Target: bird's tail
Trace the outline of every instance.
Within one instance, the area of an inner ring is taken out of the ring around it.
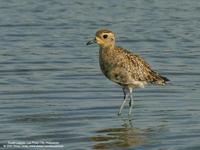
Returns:
[[[164,85],[169,81],[170,81],[168,78],[161,75],[158,75],[158,78],[155,83],[159,85]]]
[[[154,76],[154,80],[153,83],[160,85],[164,85],[169,81],[170,81],[168,78],[161,75],[156,72],[153,71],[152,74]]]

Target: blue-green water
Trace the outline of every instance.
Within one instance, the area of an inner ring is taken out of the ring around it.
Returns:
[[[73,0],[0,0],[0,7],[0,134],[0,140],[1,148],[10,141],[18,142],[23,141],[41,141],[58,142],[65,147],[56,149],[78,150],[93,149],[105,149],[164,150],[200,150],[200,144],[200,71],[200,1],[176,0],[172,1],[156,0],[119,0],[113,1]],[[113,30],[117,35],[117,44],[142,55],[150,63],[153,68],[169,78],[172,82],[164,87],[152,86],[136,90],[134,94],[135,106],[131,117],[127,116],[128,108],[124,109],[122,117],[118,117],[117,113],[123,98],[123,93],[119,87],[105,78],[100,71],[98,63],[98,46],[85,46],[87,41],[94,37],[96,30],[106,28]]]

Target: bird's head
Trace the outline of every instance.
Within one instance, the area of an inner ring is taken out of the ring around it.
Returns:
[[[96,43],[101,47],[114,47],[115,45],[115,35],[112,31],[105,29],[100,29],[102,30],[98,30],[96,33],[96,35],[94,39],[88,42],[87,41],[87,45],[93,44]]]

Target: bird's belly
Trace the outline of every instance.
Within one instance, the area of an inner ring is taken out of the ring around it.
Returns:
[[[128,87],[137,88],[144,88],[147,83],[142,81],[132,81],[132,83],[128,85],[130,86]]]

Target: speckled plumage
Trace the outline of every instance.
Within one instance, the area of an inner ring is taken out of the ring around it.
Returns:
[[[107,78],[116,83],[122,86],[125,96],[124,101],[120,109],[119,115],[120,113],[121,115],[121,110],[122,110],[127,99],[129,96],[132,100],[132,89],[140,87],[144,87],[146,85],[151,83],[161,85],[165,85],[166,81],[170,81],[167,78],[162,76],[156,72],[152,70],[150,66],[143,58],[138,55],[134,54],[127,50],[123,48],[116,46],[115,41],[115,35],[112,31],[105,29],[96,32],[96,36],[94,40],[87,43],[89,44],[93,43],[97,43],[100,47],[99,54],[99,63],[102,71]],[[129,102],[130,106],[129,115],[131,112],[133,100]]]

